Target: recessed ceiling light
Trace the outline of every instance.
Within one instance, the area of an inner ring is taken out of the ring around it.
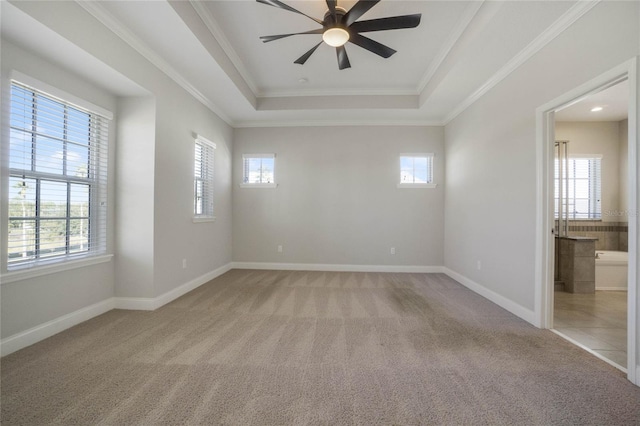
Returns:
[[[599,106],[597,106],[593,108],[592,107],[591,112],[598,112],[603,110],[603,107]]]

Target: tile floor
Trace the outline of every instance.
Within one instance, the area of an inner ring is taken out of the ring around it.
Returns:
[[[624,368],[627,366],[627,292],[619,291],[598,291],[594,294],[573,294],[555,290],[554,319],[554,328],[559,332],[589,348]]]

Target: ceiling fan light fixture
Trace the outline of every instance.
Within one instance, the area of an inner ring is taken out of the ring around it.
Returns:
[[[349,41],[350,36],[348,31],[342,28],[336,27],[327,29],[322,36],[324,42],[330,46],[334,47],[338,47],[342,46]]]

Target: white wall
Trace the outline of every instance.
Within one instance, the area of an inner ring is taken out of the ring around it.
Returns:
[[[163,88],[163,99],[157,105],[156,130],[154,229],[154,271],[155,295],[159,296],[174,289],[177,284],[185,283],[230,263],[232,259],[231,166],[233,129],[176,85],[168,85]],[[216,143],[214,171],[214,200],[215,222],[193,223],[193,174],[195,145],[194,132]],[[182,258],[187,260],[187,269],[182,269]]]
[[[445,131],[446,146],[445,257],[445,266],[489,290],[529,310],[534,311],[534,267],[536,196],[535,108],[639,54],[638,2],[601,2],[446,126]],[[479,260],[483,262],[481,270],[476,267]]]
[[[1,296],[1,337],[7,337],[113,296],[114,278],[113,262],[109,262],[34,278],[9,282],[3,282],[0,288]],[[115,97],[79,76],[34,55],[3,39],[1,43],[2,87],[2,173],[1,177],[2,191],[5,195],[8,187],[8,108],[10,96],[10,80],[12,71],[18,71],[51,86],[116,113],[116,101]],[[3,274],[7,272],[7,235],[3,224],[0,263]],[[109,202],[107,239],[109,252],[113,252],[113,203]],[[112,121],[109,126],[109,155],[112,160],[115,146],[115,125]],[[7,224],[7,200],[2,196],[2,223]],[[108,180],[111,187],[108,196],[109,201],[113,200],[113,172]]]
[[[118,103],[118,130],[117,134],[118,146],[115,165],[116,173],[116,226],[115,230],[116,238],[115,254],[117,253],[115,275],[115,295],[122,297],[154,297],[154,187],[155,169],[154,164],[156,135],[155,130],[156,102],[153,96],[119,98]]]
[[[628,61],[640,54],[640,2],[601,2],[497,85],[445,127],[447,170],[445,252],[445,265],[484,289],[515,303],[533,313],[535,305],[536,274],[534,263],[536,239],[536,109]],[[635,367],[631,377],[640,375],[640,360],[637,355],[640,344],[640,316],[629,317],[635,324],[636,357],[630,361]],[[475,266],[478,258],[483,258],[483,268],[479,271]],[[635,307],[640,304],[640,295],[636,292]],[[635,288],[630,285],[632,297]],[[537,321],[532,314],[530,320]]]
[[[117,230],[118,243],[108,248],[116,255],[107,272],[103,264],[88,270],[84,276],[74,272],[59,279],[46,276],[2,288],[2,339],[24,331],[30,327],[71,314],[91,303],[115,296],[115,301],[140,302],[147,308],[157,306],[158,301],[167,301],[167,292],[176,297],[182,289],[199,284],[213,272],[223,270],[231,261],[231,163],[233,130],[210,110],[195,99],[74,2],[17,2],[15,6],[58,33],[149,93],[151,97],[144,99],[118,99],[108,94],[102,94],[107,103],[99,96],[104,91],[61,68],[44,65],[38,57],[30,61],[24,72],[71,92],[112,110],[117,106],[123,108],[120,112],[123,127],[110,133],[119,139],[113,152],[118,152],[116,167],[111,175],[118,178],[112,188],[117,194],[115,211],[110,215],[118,220],[109,227]],[[212,223],[193,223],[193,179],[194,131],[217,143],[215,166],[215,199],[217,220]],[[21,52],[11,53],[2,42],[2,71],[13,62],[26,61],[29,56]],[[60,309],[44,306],[52,301],[60,300]],[[187,268],[182,268],[182,258],[187,258]],[[9,103],[3,98],[3,112]],[[39,285],[47,288],[36,292]],[[114,263],[117,279],[114,283]],[[50,297],[55,288],[55,299]]]
[[[233,261],[252,262],[319,264],[442,266],[444,185],[443,131],[442,127],[371,127],[260,128],[236,129],[234,142]],[[434,181],[439,185],[434,189],[398,189],[400,153],[434,152]],[[276,153],[276,189],[256,189],[238,188],[242,178],[242,153]],[[283,253],[277,253],[277,245],[283,245]],[[390,247],[396,247],[396,255],[390,255]]]
[[[618,212],[622,211],[620,205],[622,199],[621,186],[621,175],[620,170],[621,152],[619,128],[619,121],[611,122],[556,122],[555,129],[556,140],[569,140],[569,155],[589,154],[602,155],[602,179],[601,184],[602,196],[601,200],[602,222],[618,222],[627,220],[626,216],[619,216]]]

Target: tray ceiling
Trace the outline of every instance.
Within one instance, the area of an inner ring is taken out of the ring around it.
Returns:
[[[353,124],[441,124],[449,120],[538,50],[593,6],[595,2],[549,1],[425,1],[383,0],[359,19],[364,20],[390,16],[421,13],[423,18],[417,28],[367,33],[369,37],[396,50],[396,54],[386,60],[349,42],[346,46],[352,68],[339,71],[334,48],[322,44],[304,66],[292,62],[321,40],[321,35],[299,35],[263,44],[258,36],[311,30],[320,27],[317,23],[303,16],[249,0],[228,1],[82,1],[77,4],[135,48],[148,59],[234,126]],[[327,8],[324,0],[288,1],[284,2],[311,16],[322,19]],[[15,28],[3,28],[3,36],[37,51],[39,45],[29,38],[29,31],[19,31]],[[3,8],[3,21],[21,12],[17,5]],[[339,0],[338,4],[348,10],[356,0]]]

